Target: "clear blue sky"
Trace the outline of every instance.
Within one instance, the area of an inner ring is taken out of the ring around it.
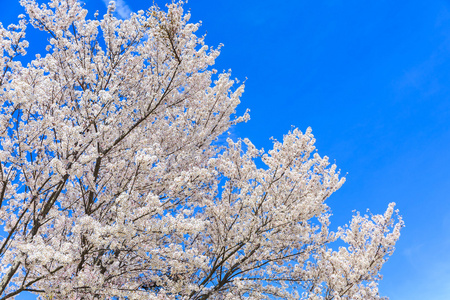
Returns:
[[[241,112],[250,107],[251,121],[234,129],[233,136],[250,138],[258,147],[270,148],[270,136],[279,139],[294,125],[304,130],[310,125],[316,137],[319,153],[330,157],[347,176],[347,182],[328,202],[334,213],[331,226],[344,225],[350,218],[353,210],[383,212],[389,202],[395,201],[406,223],[395,253],[383,270],[384,277],[380,292],[394,300],[450,300],[450,59],[450,2],[438,0],[428,1],[409,0],[387,1],[326,0],[320,1],[304,0],[192,0],[185,6],[191,9],[193,21],[202,20],[201,32],[208,31],[207,44],[215,46],[222,42],[225,46],[216,66],[219,70],[232,68],[233,76],[246,81],[246,91],[242,99]],[[22,11],[16,0],[2,1],[1,20],[5,25],[15,20]],[[152,1],[124,0],[120,6],[124,12],[148,8]],[[106,6],[102,0],[85,0],[87,10],[104,12]],[[161,7],[165,2],[157,0]]]

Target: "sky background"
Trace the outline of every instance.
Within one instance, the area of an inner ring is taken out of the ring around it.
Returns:
[[[208,32],[206,43],[211,46],[225,44],[215,67],[219,70],[232,69],[233,77],[246,81],[246,88],[239,111],[250,108],[251,120],[233,129],[233,137],[248,137],[257,147],[269,149],[271,145],[270,136],[279,140],[294,126],[304,131],[310,126],[316,138],[319,154],[329,156],[347,177],[347,183],[327,201],[333,211],[332,228],[345,224],[351,219],[353,209],[365,212],[368,207],[374,213],[383,213],[389,202],[395,202],[406,223],[394,254],[381,270],[384,278],[380,285],[381,294],[396,300],[450,300],[450,43],[450,2],[437,0],[430,1],[400,0],[394,1],[314,0],[191,0],[184,6],[191,10],[193,22],[202,21],[201,33]],[[16,0],[1,0],[0,20],[6,25],[17,20],[15,16],[24,12]],[[132,11],[149,8],[153,1],[121,0],[118,4],[118,15],[124,18]],[[97,10],[104,14],[106,0],[85,0],[85,7],[92,13]],[[34,40],[30,37],[32,48],[43,41]],[[17,299],[36,299],[31,296],[24,296]],[[163,7],[165,2],[158,0],[158,4]]]

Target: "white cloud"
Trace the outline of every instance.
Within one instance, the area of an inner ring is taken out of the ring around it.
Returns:
[[[132,12],[132,11],[128,5],[124,0],[115,0],[116,5],[116,13],[120,18],[125,19],[129,18],[129,17]],[[105,4],[107,7],[109,4],[110,0],[102,0]]]

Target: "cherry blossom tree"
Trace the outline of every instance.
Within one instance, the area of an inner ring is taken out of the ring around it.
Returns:
[[[345,182],[336,167],[316,152],[311,131],[292,130],[266,152],[257,148],[247,139],[218,141],[233,125],[249,120],[248,113],[236,117],[235,111],[244,89],[228,72],[219,73],[212,67],[220,51],[204,44],[204,37],[195,35],[200,25],[191,23],[181,1],[168,5],[166,11],[153,6],[146,12],[140,11],[123,20],[115,18],[113,1],[103,17],[86,18],[87,12],[77,0],[53,0],[44,5],[32,0],[20,0],[27,14],[19,16],[18,25],[0,26],[0,86],[0,218],[4,231],[0,241],[0,299],[12,299],[26,291],[34,292],[44,299],[330,299],[381,299],[377,287],[380,268],[392,253],[403,223],[391,203],[383,215],[355,215],[349,224],[334,232],[330,230],[330,209],[324,201]],[[49,34],[47,50],[24,66],[19,58],[29,47],[24,34],[33,27]]]

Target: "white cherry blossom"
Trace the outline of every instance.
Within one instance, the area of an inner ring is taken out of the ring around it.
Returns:
[[[0,241],[0,300],[19,298],[22,292],[31,291],[46,299],[325,299],[382,299],[377,288],[382,265],[392,253],[403,223],[391,203],[384,215],[355,215],[349,225],[334,232],[330,230],[330,210],[325,200],[345,183],[336,166],[317,153],[310,128],[304,132],[294,129],[268,151],[259,150],[247,139],[217,141],[232,125],[249,120],[249,115],[235,116],[245,86],[232,79],[230,72],[219,73],[212,67],[220,51],[204,44],[204,37],[195,35],[200,25],[189,23],[189,13],[184,13],[182,1],[169,4],[166,12],[153,5],[147,12],[140,11],[123,20],[114,17],[114,1],[103,18],[87,19],[87,12],[77,0],[53,0],[44,5],[32,0],[20,0],[27,14],[19,16],[18,25],[0,26],[0,86],[0,220],[5,232]],[[26,54],[25,32],[27,25],[48,33],[47,49],[24,67],[18,57]]]

